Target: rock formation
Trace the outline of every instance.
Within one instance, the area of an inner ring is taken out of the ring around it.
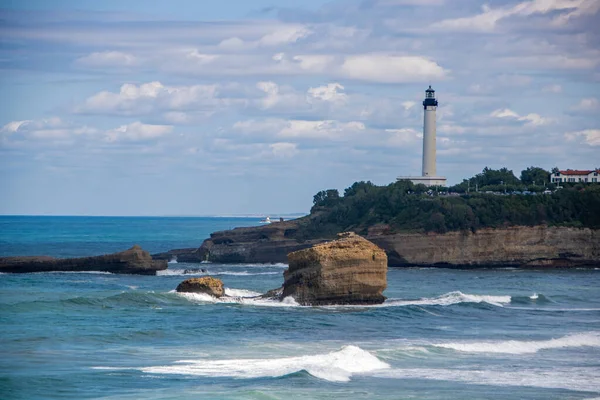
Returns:
[[[505,267],[538,268],[600,267],[600,231],[587,228],[577,228],[536,226],[534,227],[511,227],[500,229],[482,229],[475,232],[450,232],[442,234],[431,233],[427,234],[414,234],[402,233],[387,235],[375,235],[366,237],[385,250],[388,256],[390,266],[396,267],[415,266],[429,266],[455,268]]]
[[[331,242],[316,245],[309,248],[293,252],[288,255],[289,267],[284,273],[284,281],[282,297],[292,296],[297,302],[303,305],[356,304],[381,304],[385,299],[382,293],[387,286],[387,258],[385,252],[374,244],[351,232],[339,234],[339,239]]]
[[[177,286],[176,291],[179,292],[202,293],[208,294],[215,297],[222,297],[224,294],[224,287],[222,281],[218,279],[210,277],[203,277],[199,278],[194,278],[188,279],[182,282]]]
[[[600,231],[587,228],[554,227],[542,226],[529,227],[525,226],[491,229],[481,229],[474,232],[455,231],[442,234],[434,233],[394,233],[386,226],[379,226],[378,229],[370,229],[365,238],[376,244],[387,253],[389,267],[431,266],[453,268],[518,267],[523,268],[549,268],[600,267]],[[205,260],[222,263],[232,263],[239,262],[250,263],[287,262],[287,254],[326,241],[326,237],[300,241],[294,238],[294,233],[297,229],[298,220],[291,220],[269,226],[238,228],[232,230],[213,233],[191,257],[177,258],[182,261]]]
[[[211,233],[211,237],[203,242],[200,248],[194,249],[176,249],[153,255],[154,258],[170,260],[174,257],[180,262],[198,262],[207,261],[223,263],[286,263],[288,253],[309,247],[315,244],[326,242],[326,238],[302,241],[292,238],[297,229],[297,220],[278,222],[255,227],[245,227]]]
[[[0,258],[0,272],[7,273],[19,273],[65,271],[73,272],[80,271],[98,271],[127,274],[156,275],[156,271],[165,270],[168,266],[167,261],[163,260],[153,260],[149,253],[144,251],[140,246],[136,245],[125,251],[106,255],[90,257],[61,259],[46,256],[4,257]]]

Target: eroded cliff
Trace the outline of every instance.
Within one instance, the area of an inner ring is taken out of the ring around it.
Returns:
[[[552,227],[544,226],[526,227],[520,226],[497,229],[481,229],[475,232],[467,231],[448,232],[443,234],[433,233],[399,233],[389,234],[387,229],[374,229],[365,237],[383,249],[388,257],[388,265],[393,267],[426,266],[457,268],[499,267],[556,268],[583,267],[600,267],[600,231],[586,228]],[[254,263],[287,262],[287,254],[325,241],[330,238],[315,239],[302,241],[293,238],[299,222],[294,220],[259,227],[239,228],[214,233],[193,254],[199,262],[203,260],[226,263]]]

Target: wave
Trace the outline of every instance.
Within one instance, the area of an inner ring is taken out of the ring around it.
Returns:
[[[175,293],[179,296],[193,302],[201,303],[222,304],[233,304],[248,305],[268,307],[301,307],[293,298],[289,296],[280,301],[271,299],[260,298],[254,297],[262,294],[260,293],[242,289],[235,289],[225,288],[225,294],[229,297],[223,297],[217,298],[208,294],[200,293],[189,293],[172,291],[169,293]]]
[[[574,368],[557,368],[552,370],[531,368],[524,370],[506,371],[479,369],[475,370],[434,368],[394,369],[376,371],[371,375],[381,378],[406,379],[417,379],[466,382],[470,384],[502,386],[520,386],[595,392],[600,390],[600,382],[597,378],[600,373],[599,368],[572,367]]]
[[[511,302],[514,304],[521,304],[540,305],[544,304],[555,303],[551,299],[544,295],[539,293],[534,293],[529,296],[513,296]]]
[[[587,333],[579,333],[565,336],[561,338],[542,341],[519,341],[515,340],[494,342],[490,341],[485,342],[459,343],[449,343],[435,344],[434,346],[463,352],[482,353],[524,354],[535,353],[541,350],[588,346],[591,347],[600,347],[600,332],[589,332]]]
[[[477,295],[465,294],[459,291],[447,293],[436,298],[425,298],[414,300],[388,299],[384,303],[375,305],[342,305],[314,306],[319,308],[335,310],[342,309],[371,308],[412,306],[417,305],[446,306],[463,303],[488,303],[493,305],[502,307],[503,304],[510,303],[512,297],[508,296],[499,296]],[[229,297],[216,298],[207,294],[195,293],[176,293],[192,301],[204,303],[225,303],[229,304],[234,303],[250,305],[270,306],[275,307],[304,307],[299,304],[290,296],[289,296],[280,301],[272,299],[263,299],[251,298],[262,294],[251,291],[247,291],[254,294],[247,296],[235,294],[230,294],[226,291],[233,290],[226,288],[225,290]],[[244,289],[233,289],[236,290],[245,291]]]
[[[252,378],[279,377],[299,372],[304,371],[317,378],[334,382],[347,382],[354,374],[362,374],[390,368],[389,364],[385,363],[370,353],[356,346],[349,345],[343,347],[339,350],[325,354],[267,359],[182,360],[178,361],[176,365],[147,367],[139,369],[145,373],[160,374],[174,374],[216,377]]]
[[[56,274],[84,274],[105,275],[112,275],[113,273],[105,271],[42,271],[40,272],[32,272],[32,274],[49,274],[47,273]]]
[[[459,291],[453,291],[434,298],[423,298],[415,300],[389,299],[380,306],[386,307],[418,305],[433,305],[446,306],[463,303],[486,303],[502,307],[503,305],[511,302],[511,296],[505,295],[501,296],[495,295],[482,295],[466,294]]]
[[[238,271],[221,271],[219,272],[215,272],[211,274],[216,275],[223,275],[242,276],[265,275],[281,275],[281,272],[260,272]]]
[[[176,257],[173,257],[172,259],[168,261],[168,264],[177,264],[178,262]]]
[[[243,276],[266,275],[281,275],[281,272],[277,272],[273,271],[269,272],[265,272],[239,271],[209,271],[206,269],[190,269],[192,268],[184,269],[173,269],[169,268],[161,271],[157,271],[157,276],[183,276],[181,275],[190,276],[220,275]]]

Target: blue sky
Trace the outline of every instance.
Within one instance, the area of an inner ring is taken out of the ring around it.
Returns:
[[[420,175],[423,91],[431,84],[438,94],[438,173],[447,176],[451,185],[488,167],[508,167],[517,173],[529,166],[587,169],[600,167],[600,7],[598,0],[567,0],[491,1],[486,5],[474,0],[418,0],[192,1],[1,1],[0,6],[0,81],[3,99],[0,115],[0,214],[108,215],[193,215],[302,212],[309,209],[315,192],[329,188],[343,189],[359,179],[385,185],[400,175]]]

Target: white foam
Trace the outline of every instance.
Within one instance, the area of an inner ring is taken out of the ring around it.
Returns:
[[[434,344],[434,346],[444,348],[465,352],[482,353],[526,354],[535,353],[541,350],[588,346],[593,347],[600,347],[600,332],[589,332],[587,333],[581,333],[565,336],[561,338],[542,341],[519,341],[515,340],[505,341],[470,342]]]
[[[177,264],[178,262],[176,257],[172,258],[172,259],[168,261],[168,264]]]
[[[528,297],[532,300],[535,300],[539,298],[538,294],[536,293],[535,293],[532,295]]]
[[[198,270],[192,273],[185,273],[186,269],[173,269],[169,268],[165,270],[157,271],[156,274],[158,276],[169,276],[194,275],[207,275],[207,272],[203,272],[200,270]],[[190,271],[190,268],[186,270]]]
[[[262,293],[244,289],[225,288],[225,294],[229,296],[238,297],[253,297],[260,296]]]
[[[503,306],[501,305],[511,303],[511,296],[485,295],[480,295],[466,294],[459,291],[453,291],[434,298],[423,298],[416,300],[389,299],[380,306],[388,307],[395,306],[424,305],[438,305],[445,306],[463,303],[487,303],[498,306]]]
[[[268,272],[264,272],[242,271],[209,271],[205,270],[203,273],[201,269],[193,269],[189,268],[185,269],[169,268],[161,271],[157,271],[157,276],[180,276],[185,275],[185,276],[208,275],[220,275],[243,276],[266,275],[281,275],[281,272],[272,271]],[[173,263],[169,263],[170,265]]]
[[[47,273],[58,274],[81,274],[108,275],[112,275],[113,273],[105,271],[42,271],[40,272],[34,272],[34,274],[43,274]]]
[[[358,347],[350,345],[339,350],[325,354],[310,355],[294,357],[267,359],[235,359],[213,360],[179,360],[176,365],[148,367],[140,369],[145,373],[162,374],[176,374],[200,376],[245,378],[278,377],[301,371],[305,371],[315,377],[329,381],[338,382],[347,382],[355,374],[361,374],[389,368],[389,365],[368,352]]]
[[[213,272],[212,275],[223,275],[240,276],[244,276],[263,275],[281,275],[281,272],[260,272],[238,271],[221,271],[219,272]]]
[[[233,289],[225,288],[226,297],[217,298],[207,294],[201,293],[193,293],[177,292],[173,290],[169,293],[175,293],[180,296],[185,298],[190,301],[203,304],[207,303],[216,304],[236,304],[267,307],[302,307],[290,296],[286,297],[280,301],[275,299],[270,299],[251,297],[260,295],[260,293],[242,289]],[[238,294],[230,294],[228,293],[240,293]]]
[[[572,367],[574,368],[556,368],[551,370],[531,368],[523,370],[506,371],[479,369],[475,370],[453,369],[427,369],[423,368],[409,369],[397,369],[377,371],[372,375],[382,378],[407,379],[417,379],[455,381],[481,385],[510,386],[523,386],[584,391],[600,391],[600,385],[600,369],[594,368]]]

